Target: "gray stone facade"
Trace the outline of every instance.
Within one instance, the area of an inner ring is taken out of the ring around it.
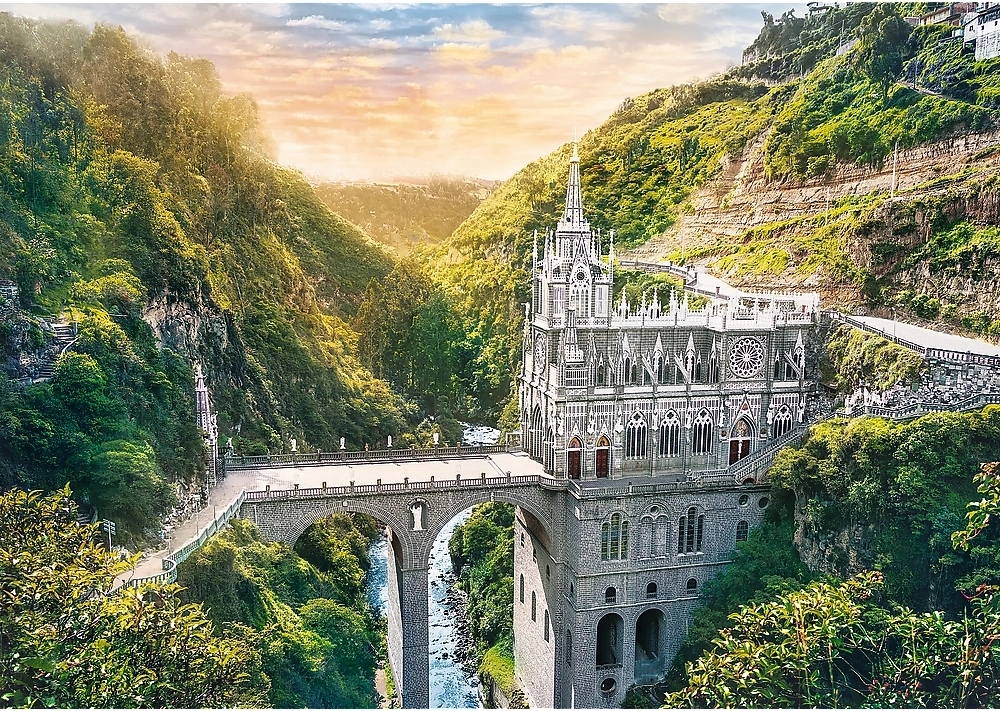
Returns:
[[[397,480],[360,485],[319,488],[246,492],[241,515],[254,521],[266,539],[293,543],[314,520],[334,512],[361,512],[374,516],[390,530],[388,630],[390,661],[404,707],[428,706],[428,560],[433,542],[448,521],[463,510],[489,500],[517,504],[513,568],[515,674],[532,707],[618,707],[630,685],[658,680],[669,668],[703,584],[729,562],[737,542],[759,523],[768,504],[764,473],[777,450],[799,435],[812,416],[819,319],[817,296],[729,292],[691,302],[686,295],[655,295],[639,304],[613,303],[614,250],[605,258],[583,215],[578,159],[574,151],[564,217],[534,259],[531,303],[526,305],[523,369],[518,381],[523,447],[537,463],[517,458],[537,473],[473,479],[416,480],[417,461],[392,468]]]
[[[564,217],[534,253],[531,304],[527,304],[519,385],[523,446],[555,481],[568,481],[565,521],[556,546],[547,531],[519,512],[515,530],[515,670],[531,705],[545,707],[618,707],[631,684],[658,681],[669,669],[703,585],[730,561],[737,542],[758,525],[769,502],[760,467],[747,475],[740,466],[799,433],[812,416],[820,321],[819,302],[816,294],[753,294],[733,291],[692,301],[686,293],[653,294],[638,304],[613,299],[614,267],[613,233],[607,258],[583,214],[578,157],[573,154]],[[545,619],[552,625],[546,640]]]

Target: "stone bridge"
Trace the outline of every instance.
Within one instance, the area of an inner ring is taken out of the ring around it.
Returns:
[[[434,542],[446,524],[461,512],[484,502],[501,501],[517,505],[531,519],[544,539],[557,542],[558,497],[565,497],[568,483],[545,476],[541,465],[522,454],[508,452],[503,446],[421,451],[335,453],[270,457],[227,458],[227,477],[247,478],[239,516],[254,522],[264,539],[292,544],[315,521],[330,514],[352,512],[368,514],[383,523],[389,530],[388,592],[389,659],[404,708],[427,708],[429,704],[428,595],[429,556]]]
[[[388,592],[389,658],[404,708],[427,708],[429,703],[428,594],[429,557],[435,540],[447,523],[464,510],[488,501],[501,501],[517,505],[520,519],[549,559],[560,567],[567,560],[566,512],[596,497],[635,497],[664,495],[746,486],[759,487],[776,453],[803,434],[797,429],[726,470],[694,472],[675,480],[621,479],[615,489],[547,476],[541,464],[522,453],[501,446],[440,449],[230,457],[225,460],[226,480],[243,482],[238,516],[254,522],[264,539],[292,544],[314,521],[333,513],[362,512],[384,523],[389,532]]]

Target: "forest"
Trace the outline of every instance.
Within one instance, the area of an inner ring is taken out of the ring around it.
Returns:
[[[362,517],[323,519],[292,548],[264,542],[249,523],[236,523],[180,566],[178,584],[106,594],[128,562],[95,544],[96,528],[75,522],[94,511],[117,521],[129,549],[158,542],[164,517],[202,489],[207,450],[194,421],[194,368],[205,371],[223,434],[241,454],[336,448],[378,446],[389,434],[404,447],[460,439],[462,420],[518,425],[513,378],[520,365],[522,302],[527,300],[532,234],[552,226],[561,210],[570,145],[532,163],[486,195],[467,185],[354,189],[310,185],[302,175],[276,164],[252,96],[227,96],[210,61],[147,51],[119,27],[37,22],[0,12],[0,277],[18,285],[19,303],[0,303],[0,540],[0,589],[10,592],[0,623],[0,699],[17,706],[371,706],[373,672],[384,654],[380,623],[360,593],[376,523]],[[1000,566],[991,516],[998,513],[999,410],[929,416],[907,423],[831,420],[775,462],[769,520],[740,547],[730,569],[706,586],[675,667],[659,688],[632,691],[629,703],[696,706],[989,705],[997,703],[991,654],[972,665],[961,649],[987,650],[997,627],[994,592]],[[728,161],[759,142],[767,180],[785,185],[824,181],[843,166],[882,166],[896,149],[997,127],[1000,60],[976,61],[940,27],[911,27],[901,18],[926,4],[850,4],[806,17],[767,15],[742,65],[708,81],[656,90],[630,99],[579,141],[585,208],[606,252],[613,229],[617,248],[635,247],[663,234],[692,210],[692,195],[720,175]],[[846,290],[857,303],[990,336],[1000,332],[1000,310],[967,306],[947,285],[960,276],[989,291],[1000,251],[996,226],[978,218],[973,206],[994,204],[998,185],[996,177],[942,176],[934,198],[863,194],[839,201],[822,215],[774,222],[722,243],[671,251],[672,260],[704,260],[733,277],[795,275]],[[511,507],[493,503],[477,509],[450,541],[449,551],[468,603],[480,674],[516,697],[512,657]],[[904,381],[920,367],[907,352],[845,330],[831,339],[827,356],[839,388]],[[678,288],[670,279],[619,271],[615,295]],[[50,324],[75,324],[73,348],[55,360]],[[788,682],[742,676],[760,659],[789,670]],[[876,233],[883,222],[893,233],[861,256],[849,246]],[[945,285],[938,291],[901,278],[920,268]],[[184,631],[172,646],[162,633],[170,624]],[[806,642],[789,654],[791,628]],[[808,609],[808,624],[788,614]]]

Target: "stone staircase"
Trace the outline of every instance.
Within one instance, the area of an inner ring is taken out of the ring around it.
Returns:
[[[77,337],[74,324],[62,322],[53,322],[50,327],[54,337],[54,349],[49,353],[49,357],[40,363],[32,382],[44,382],[53,376],[56,359],[74,343]]]

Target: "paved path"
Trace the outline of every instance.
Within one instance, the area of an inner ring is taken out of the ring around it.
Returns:
[[[890,338],[898,338],[925,348],[947,350],[963,353],[970,353],[989,356],[1000,356],[1000,346],[976,339],[949,334],[910,324],[876,317],[858,316],[850,317],[879,331]]]
[[[497,453],[485,456],[469,456],[460,458],[351,463],[300,467],[289,466],[230,472],[211,493],[206,507],[171,531],[168,548],[148,552],[135,568],[119,576],[115,582],[115,588],[134,578],[152,577],[163,572],[163,559],[199,535],[213,520],[216,512],[222,512],[244,491],[259,491],[270,485],[272,490],[291,490],[296,483],[303,489],[321,487],[325,481],[328,486],[346,486],[353,480],[355,484],[402,483],[406,477],[412,482],[453,480],[457,477],[464,479],[480,479],[484,473],[488,477],[544,474],[542,465],[532,460],[524,453]]]

